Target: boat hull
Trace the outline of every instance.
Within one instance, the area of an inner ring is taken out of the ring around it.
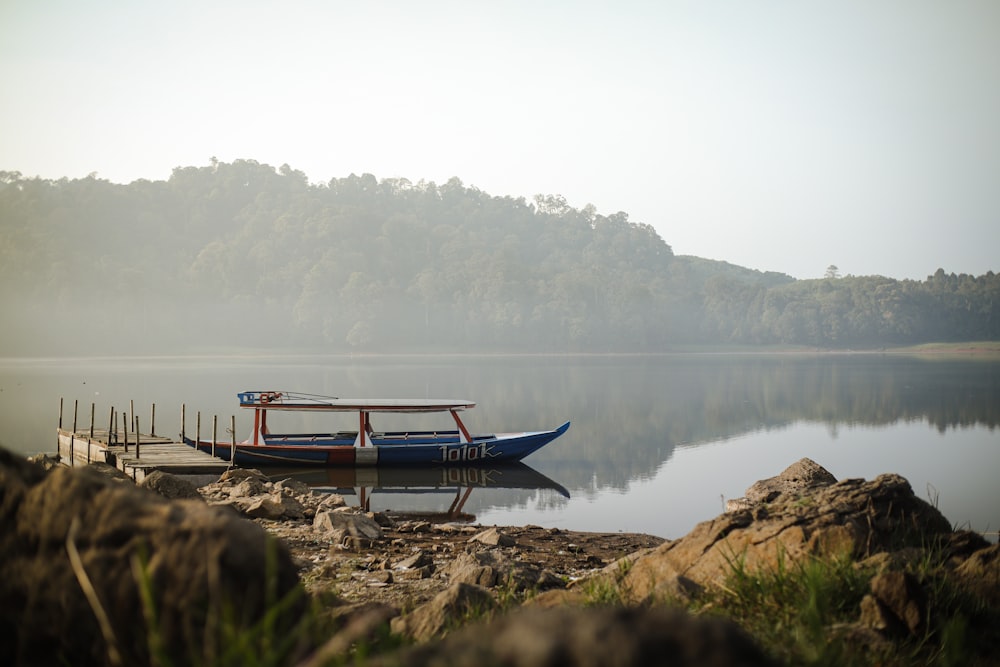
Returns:
[[[263,444],[236,443],[234,456],[232,443],[215,443],[184,438],[188,445],[244,467],[305,465],[326,467],[349,466],[367,466],[462,465],[519,461],[563,434],[570,427],[568,422],[551,431],[498,434],[464,443],[454,435],[431,436],[425,433],[409,434],[393,434],[389,437],[372,436],[371,444],[358,448],[346,438],[334,436],[266,436]]]

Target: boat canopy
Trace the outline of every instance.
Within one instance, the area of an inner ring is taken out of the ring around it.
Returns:
[[[416,413],[451,412],[474,408],[476,402],[462,399],[361,399],[343,398],[284,391],[246,391],[238,393],[240,407],[257,409],[303,411],[357,412],[368,413]]]

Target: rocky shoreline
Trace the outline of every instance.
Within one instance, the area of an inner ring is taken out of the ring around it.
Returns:
[[[913,573],[932,543],[955,590],[974,592],[991,615],[1000,601],[1000,550],[974,533],[954,530],[937,510],[915,496],[903,478],[887,474],[872,480],[837,480],[816,463],[804,458],[776,477],[756,483],[723,514],[673,541],[649,535],[589,533],[531,526],[503,527],[441,521],[391,512],[369,513],[348,506],[339,495],[313,493],[307,485],[291,480],[272,482],[257,471],[233,470],[201,489],[173,476],[154,473],[139,488],[107,465],[75,469],[31,463],[0,450],[0,557],[0,659],[9,664],[47,663],[69,657],[74,664],[109,664],[110,646],[124,656],[122,664],[149,664],[150,645],[123,639],[95,616],[95,598],[112,628],[130,627],[150,613],[141,583],[150,587],[164,636],[157,638],[175,664],[189,664],[190,646],[205,648],[214,642],[204,614],[223,597],[241,612],[236,622],[251,627],[279,607],[282,613],[268,623],[291,629],[317,608],[334,629],[320,646],[308,639],[286,649],[292,664],[317,665],[339,660],[386,628],[409,648],[380,655],[372,664],[430,664],[446,655],[450,664],[478,664],[484,660],[512,664],[648,664],[650,656],[673,655],[677,664],[773,664],[773,659],[732,622],[681,610],[712,607],[711,596],[728,588],[734,567],[764,572],[814,560],[850,556],[870,577],[870,586],[848,623],[840,623],[834,632],[875,655],[902,641],[925,641],[939,612],[928,600],[927,588],[935,583]],[[474,622],[468,630],[457,630],[476,618],[493,619],[486,633]],[[616,637],[611,655],[604,635]]]
[[[612,534],[547,529],[536,526],[502,527],[430,519],[396,512],[368,513],[347,505],[340,495],[314,492],[305,484],[290,480],[272,482],[255,470],[232,470],[215,483],[194,490],[167,476],[154,473],[144,484],[168,497],[198,494],[212,504],[229,507],[251,519],[288,546],[306,589],[312,593],[333,592],[347,604],[384,603],[407,609],[422,604],[455,583],[469,583],[491,588],[505,586],[517,591],[560,588],[591,575],[628,554],[662,544],[664,539],[648,535],[616,533]]]

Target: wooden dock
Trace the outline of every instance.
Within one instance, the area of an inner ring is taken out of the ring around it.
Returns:
[[[197,450],[183,443],[163,437],[147,434],[128,433],[128,444],[124,444],[124,439],[113,432],[89,429],[76,431],[58,428],[58,449],[63,461],[72,466],[100,462],[115,466],[138,483],[149,473],[155,470],[181,475],[220,475],[231,466],[228,462]]]

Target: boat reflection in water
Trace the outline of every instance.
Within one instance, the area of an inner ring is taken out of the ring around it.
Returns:
[[[474,521],[474,515],[463,513],[463,509],[474,489],[496,489],[553,490],[566,498],[570,497],[568,489],[524,463],[514,462],[489,466],[446,466],[394,467],[267,468],[264,472],[272,480],[294,479],[304,482],[318,492],[336,493],[345,496],[358,496],[357,505],[367,511],[371,510],[372,495],[390,495],[455,494],[448,508],[443,511],[430,511],[413,508],[399,508],[392,510],[393,514],[422,518],[426,520]]]

